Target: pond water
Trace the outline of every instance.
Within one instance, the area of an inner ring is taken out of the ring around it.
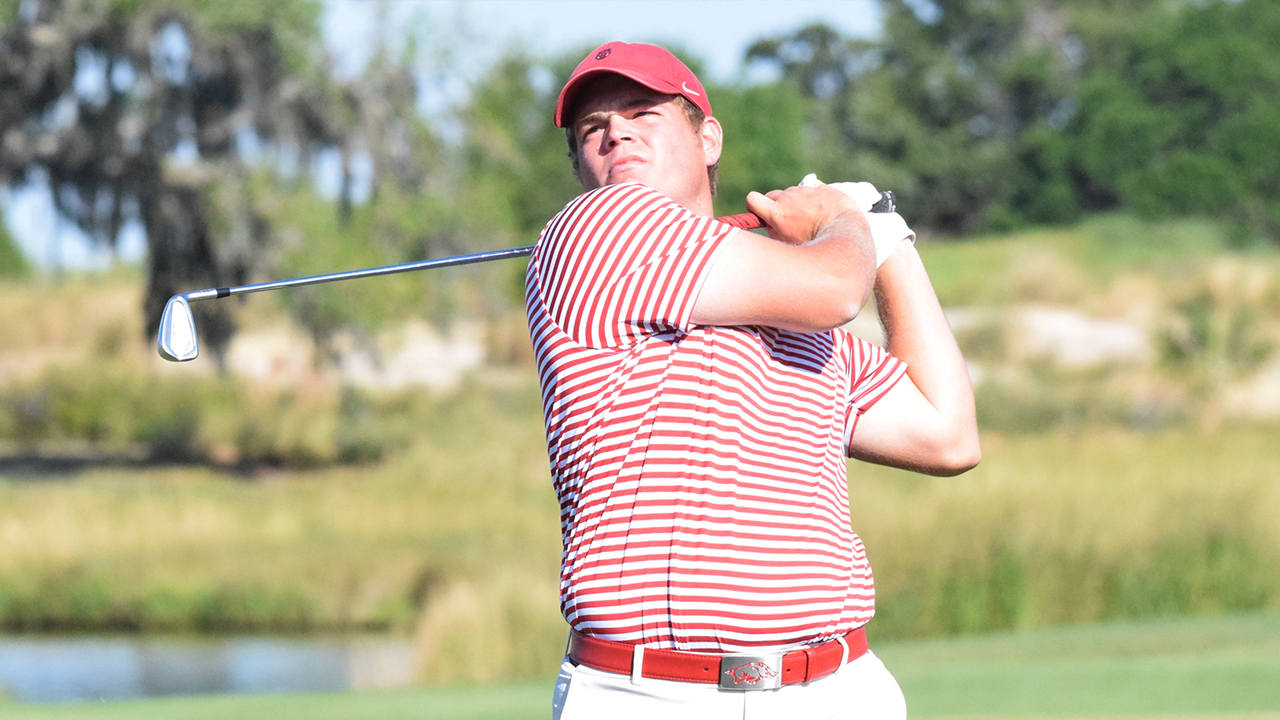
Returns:
[[[210,639],[127,637],[86,637],[58,638],[0,636],[0,692],[9,699],[26,702],[47,702],[102,699],[109,700],[183,694],[333,691],[407,686],[413,682],[414,651],[407,640],[380,638],[299,639],[251,636]]]

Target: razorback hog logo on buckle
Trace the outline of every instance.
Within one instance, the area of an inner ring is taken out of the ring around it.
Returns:
[[[746,684],[755,685],[763,679],[775,677],[779,674],[766,663],[758,661],[753,661],[724,671],[724,673],[731,676],[735,684]]]

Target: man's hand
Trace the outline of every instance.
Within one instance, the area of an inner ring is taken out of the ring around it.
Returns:
[[[914,244],[916,235],[897,212],[870,212],[872,208],[881,198],[881,193],[869,182],[842,182],[826,184],[817,179],[815,174],[810,173],[804,177],[800,183],[799,187],[828,187],[838,190],[851,198],[867,215],[868,223],[872,233],[876,254],[876,268],[882,266],[886,259],[900,248],[903,242]]]
[[[849,196],[865,212],[870,212],[875,204],[881,200],[881,194],[870,182],[841,182],[826,184],[819,180],[814,173],[809,173],[800,182],[798,187],[812,187],[827,186],[838,190]]]
[[[848,195],[826,186],[810,187],[793,187],[786,190],[774,190],[765,195],[754,191],[748,194],[746,200],[747,208],[763,220],[770,235],[773,239],[792,245],[800,245],[816,239],[823,230],[843,213],[862,211]]]

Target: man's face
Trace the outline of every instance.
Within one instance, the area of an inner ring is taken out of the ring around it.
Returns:
[[[675,96],[660,93],[618,75],[606,75],[583,90],[577,106],[573,128],[578,142],[580,180],[586,190],[619,183],[638,182],[656,190],[696,212],[711,213],[711,199],[707,168],[718,160],[720,151],[720,128],[714,118],[708,118],[701,128],[692,128]]]

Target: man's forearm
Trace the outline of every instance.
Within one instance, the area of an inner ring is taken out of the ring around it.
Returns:
[[[974,465],[980,456],[973,393],[966,366],[951,329],[943,313],[924,266],[913,244],[903,242],[883,264],[877,272],[875,291],[880,318],[886,330],[888,351],[908,365],[908,375],[924,397],[937,411],[935,434],[941,452],[954,457],[959,465]]]
[[[822,332],[841,326],[856,317],[869,299],[874,282],[874,248],[864,214],[842,193],[826,188],[794,188],[765,195],[750,193],[747,199],[748,208],[763,219],[771,232],[769,238],[741,231],[735,233],[711,265],[692,313],[692,322],[701,325],[761,325],[803,333]]]

